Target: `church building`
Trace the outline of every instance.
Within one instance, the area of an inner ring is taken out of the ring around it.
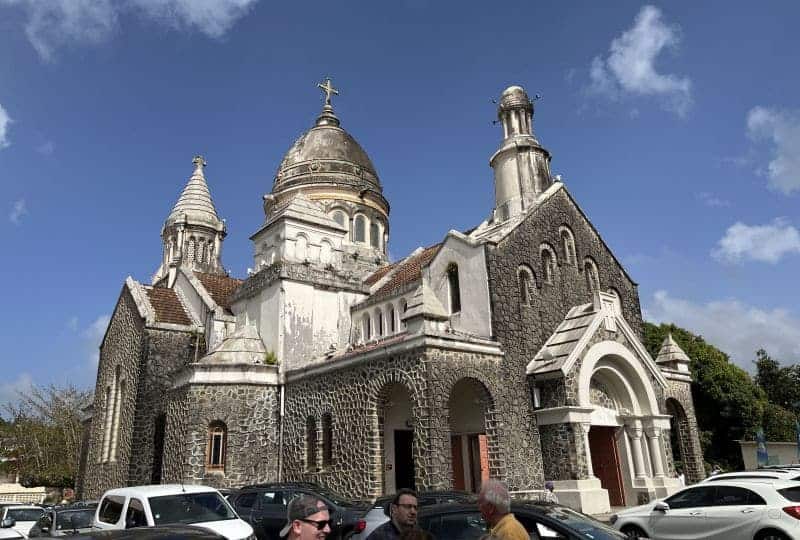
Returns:
[[[561,502],[590,513],[608,512],[610,506],[635,505],[676,491],[675,462],[680,460],[689,483],[703,479],[704,469],[690,387],[689,359],[670,336],[655,359],[642,344],[643,325],[637,286],[558,177],[551,176],[550,155],[533,133],[533,104],[521,86],[509,86],[499,98],[498,115],[502,138],[488,162],[494,172],[494,203],[487,202],[488,217],[469,231],[450,230],[436,245],[421,247],[396,262],[389,261],[390,209],[379,175],[365,150],[342,126],[330,101],[337,93],[328,80],[321,85],[326,101],[313,126],[295,141],[277,168],[271,193],[263,197],[264,224],[252,234],[252,272],[243,280],[225,272],[221,257],[227,229],[213,202],[202,156],[194,159],[194,170],[162,228],[160,263],[150,283],[126,279],[101,345],[94,403],[86,427],[78,489],[84,498],[97,498],[106,488],[176,481],[226,487],[269,481],[312,481],[354,498],[375,497],[401,488],[477,490],[483,479],[499,478],[513,491],[534,493],[551,479]]]

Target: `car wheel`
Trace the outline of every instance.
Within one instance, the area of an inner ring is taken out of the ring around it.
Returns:
[[[782,533],[778,531],[766,531],[756,535],[755,540],[790,540],[790,538]]]
[[[648,538],[647,534],[643,530],[636,526],[630,525],[631,526],[626,526],[621,529],[621,532],[626,535],[630,539],[644,539]]]

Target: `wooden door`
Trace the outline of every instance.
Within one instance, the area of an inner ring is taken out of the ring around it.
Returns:
[[[465,483],[463,457],[462,446],[462,439],[461,435],[453,435],[451,438],[451,453],[452,461],[453,483],[453,489],[462,491],[465,490]]]
[[[590,450],[594,474],[601,482],[602,487],[608,491],[611,506],[624,506],[624,492],[619,463],[619,454],[615,437],[615,427],[592,426],[589,433]]]

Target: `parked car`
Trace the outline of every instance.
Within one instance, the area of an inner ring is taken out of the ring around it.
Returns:
[[[0,540],[17,540],[25,538],[24,536],[13,528],[15,521],[11,518],[0,520]]]
[[[23,535],[27,537],[30,530],[36,522],[42,515],[44,510],[41,506],[18,504],[5,506],[0,509],[0,520],[12,519],[16,523],[11,527]]]
[[[300,482],[289,482],[287,483],[269,483],[244,486],[237,495],[232,495],[232,504],[242,518],[253,526],[256,537],[260,540],[269,540],[278,539],[278,533],[286,522],[286,513],[288,502],[297,495],[308,494],[318,497],[328,506],[332,521],[331,532],[328,538],[335,539],[347,539],[364,530],[366,524],[364,517],[370,506],[366,501],[351,500],[317,484]]]
[[[418,506],[420,507],[448,503],[472,503],[477,501],[477,494],[453,490],[451,491],[427,491],[418,493]],[[365,528],[362,532],[354,536],[354,540],[365,539],[370,535],[372,531],[384,523],[389,520],[389,504],[394,497],[394,494],[380,497],[373,503],[372,507],[364,517],[366,523]]]
[[[107,530],[112,529],[127,529],[176,523],[196,525],[213,531],[231,540],[254,540],[252,527],[239,517],[224,497],[216,490],[210,487],[198,485],[167,484],[129,487],[109,490],[105,492],[96,511],[93,523],[95,528]]]
[[[519,522],[524,526],[532,540],[549,539],[572,540],[621,540],[626,537],[618,531],[590,517],[565,507],[558,505],[523,502],[511,502],[511,511]],[[455,504],[436,505],[420,508],[418,516],[418,522],[421,528],[428,531],[438,540],[476,540],[487,534],[488,528],[475,503],[459,503]]]
[[[721,473],[705,478],[701,483],[706,483],[732,480],[737,481],[764,481],[779,480],[800,481],[800,470],[796,469],[760,469],[756,470]]]
[[[614,527],[623,532],[630,538],[650,538],[654,540],[692,539],[743,540],[789,540],[800,538],[800,483],[776,480],[765,482],[728,480],[708,483],[700,483],[682,490],[669,497],[644,505],[624,510],[611,516],[610,520]]]
[[[93,522],[96,506],[92,507],[81,505],[66,505],[46,509],[44,513],[30,530],[28,537],[50,537],[71,536],[91,531],[93,527]]]
[[[169,524],[152,527],[142,527],[130,529],[110,529],[92,532],[72,537],[72,540],[96,539],[117,540],[224,540],[225,537],[203,527],[175,524]]]

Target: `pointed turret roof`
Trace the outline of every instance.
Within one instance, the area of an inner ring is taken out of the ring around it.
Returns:
[[[677,363],[681,362],[686,364],[690,363],[690,359],[673,338],[671,333],[669,333],[663,342],[660,350],[656,358],[656,362],[660,364],[665,363]]]
[[[221,226],[221,221],[217,214],[204,174],[203,169],[206,163],[202,156],[197,156],[192,160],[195,167],[194,171],[167,219],[167,224],[184,221],[184,217],[189,224],[207,225],[217,230]]]

